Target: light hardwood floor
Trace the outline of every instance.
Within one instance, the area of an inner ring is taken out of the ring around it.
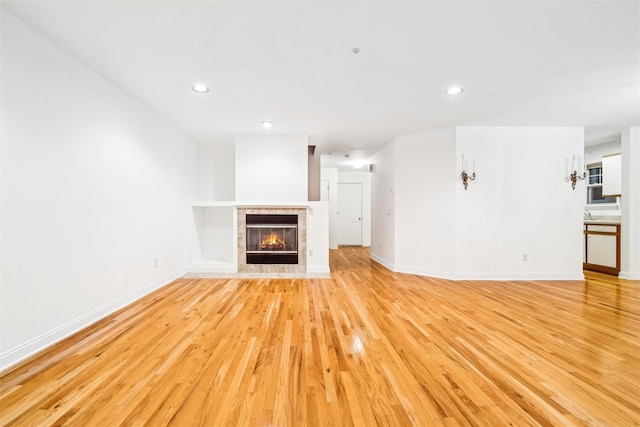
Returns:
[[[590,273],[587,281],[457,282],[394,273],[369,260],[366,249],[346,248],[331,252],[332,279],[180,279],[3,374],[0,385],[0,425],[32,426],[53,425],[100,426],[196,426],[335,426],[415,425],[430,426],[579,425],[640,426],[640,283]]]

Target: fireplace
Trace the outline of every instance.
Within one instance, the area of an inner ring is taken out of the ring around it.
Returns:
[[[246,264],[298,264],[298,215],[280,214],[246,214]]]
[[[237,206],[237,261],[239,273],[273,274],[286,273],[306,273],[307,267],[307,207],[299,206]]]

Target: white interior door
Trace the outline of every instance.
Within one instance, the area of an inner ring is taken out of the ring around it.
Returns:
[[[338,215],[337,233],[338,245],[362,245],[362,183],[338,183]]]

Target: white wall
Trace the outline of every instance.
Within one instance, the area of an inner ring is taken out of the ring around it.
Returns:
[[[338,171],[338,184],[343,183],[359,183],[362,187],[362,246],[371,246],[371,173],[362,171]]]
[[[329,245],[330,249],[338,249],[337,228],[338,217],[337,210],[338,173],[337,168],[321,168],[321,181],[327,181],[329,185],[328,199],[329,203]]]
[[[309,207],[307,214],[307,273],[324,273],[328,274],[330,272],[329,265],[329,203],[322,201],[312,201],[308,203]]]
[[[2,263],[0,367],[6,367],[70,334],[166,283],[185,271],[185,204],[196,188],[196,143],[42,36],[32,30],[4,9],[2,16],[2,165],[2,238],[1,245]]]
[[[307,193],[308,189],[308,136],[237,136],[236,141],[235,153],[236,163],[236,201],[240,203],[266,203],[270,204],[287,203],[301,203],[306,204],[308,197]]]
[[[584,181],[574,192],[564,178],[564,159],[583,152],[584,141],[582,128],[539,128],[459,127],[397,138],[374,157],[375,168],[372,185],[372,258],[397,271],[455,279],[582,279],[582,214],[584,199]],[[471,169],[475,158],[476,179],[464,190],[460,176],[463,153]]]
[[[456,186],[456,269],[456,278],[493,279],[582,279],[582,261],[583,243],[582,224],[585,187],[581,180],[574,192],[565,180],[564,159],[582,153],[584,148],[583,128],[458,127],[456,134],[457,167],[456,174],[460,174],[460,161],[463,153],[470,166],[474,158],[477,178],[465,192],[460,181]],[[529,261],[522,261],[525,253]]]
[[[392,141],[383,148],[371,158],[374,170],[371,177],[371,208],[372,212],[371,229],[371,258],[393,270],[395,266],[395,213],[396,207],[395,203],[396,151],[396,142]]]
[[[198,162],[199,182],[197,199],[203,201],[231,201],[235,200],[235,143],[232,141],[228,143],[198,143]]]
[[[622,195],[620,199],[622,213],[621,218],[621,270],[618,277],[634,280],[640,280],[640,127],[634,127],[623,130],[622,135]]]
[[[455,201],[455,128],[449,128],[415,135],[396,138],[396,192],[395,196],[396,270],[436,277],[450,277],[454,269]]]

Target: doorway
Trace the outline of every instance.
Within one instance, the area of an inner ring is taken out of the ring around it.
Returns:
[[[362,183],[338,183],[338,208],[337,235],[338,245],[362,246]]]

